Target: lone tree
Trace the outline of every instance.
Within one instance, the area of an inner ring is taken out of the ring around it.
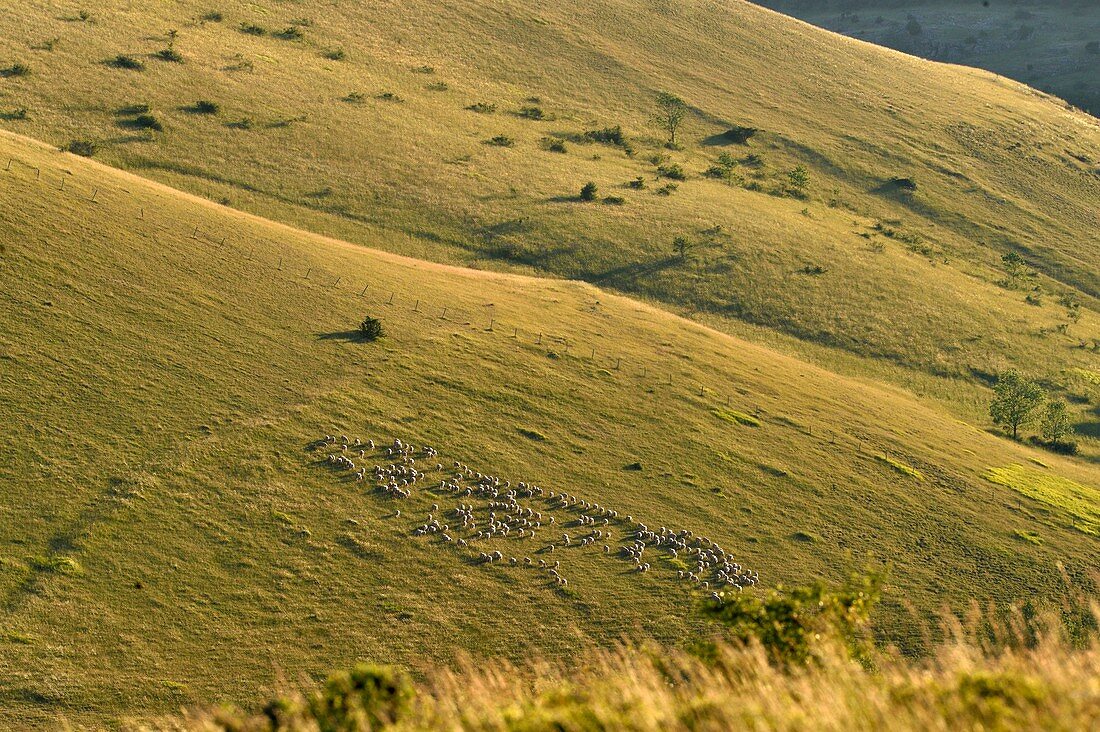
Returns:
[[[666,92],[660,92],[656,98],[658,110],[656,120],[669,135],[668,146],[672,147],[676,145],[676,135],[688,111],[687,104],[679,96]]]
[[[995,393],[990,406],[990,414],[995,424],[1003,425],[1011,429],[1012,438],[1017,439],[1019,428],[1031,422],[1037,409],[1042,405],[1044,398],[1044,392],[1037,383],[1023,376],[1017,370],[1009,370],[1000,376],[994,389]]]
[[[579,197],[583,201],[593,201],[597,198],[598,189],[597,185],[593,182],[589,181],[581,188]]]
[[[805,189],[809,184],[810,178],[808,169],[803,165],[800,164],[787,173],[788,185],[789,189],[794,195],[799,196],[805,195]]]
[[[1058,445],[1062,439],[1072,432],[1068,407],[1065,401],[1060,399],[1053,399],[1048,402],[1041,418],[1040,426],[1042,435],[1046,440],[1054,445]]]
[[[1014,288],[1019,287],[1020,283],[1028,274],[1026,263],[1022,256],[1018,253],[1014,251],[1010,251],[1002,256],[1002,265],[1008,277],[1008,286]]]
[[[692,247],[691,243],[685,236],[676,236],[673,241],[673,248],[679,259],[684,260]]]
[[[359,326],[359,334],[363,340],[374,341],[385,336],[384,331],[380,320],[371,316],[367,316]]]

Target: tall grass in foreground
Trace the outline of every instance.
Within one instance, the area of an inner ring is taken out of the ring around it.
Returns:
[[[1072,642],[1059,623],[1049,622],[1037,637],[1022,631],[1023,624],[996,625],[978,616],[972,623],[948,622],[949,639],[924,660],[914,661],[883,650],[856,663],[843,643],[824,643],[806,666],[777,666],[760,645],[720,645],[704,661],[698,655],[649,647],[626,646],[592,655],[579,665],[552,663],[465,662],[456,669],[438,672],[415,686],[402,674],[378,667],[361,667],[350,674],[336,674],[322,691],[284,695],[255,716],[224,710],[200,713],[156,727],[191,732],[274,730],[599,730],[1075,730],[1100,729],[1100,647],[1095,636]]]

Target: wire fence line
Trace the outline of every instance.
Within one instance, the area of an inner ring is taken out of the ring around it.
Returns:
[[[651,393],[658,387],[677,390],[682,397],[708,400],[703,406],[715,411],[725,408],[733,409],[738,399],[721,388],[708,387],[699,376],[674,367],[664,362],[602,352],[595,345],[549,331],[528,330],[498,317],[496,304],[486,302],[481,312],[447,303],[433,303],[417,294],[399,293],[396,288],[378,286],[367,279],[360,280],[334,273],[315,263],[297,260],[288,253],[276,254],[273,262],[257,255],[255,244],[239,244],[228,236],[204,229],[201,223],[182,230],[180,226],[161,223],[151,210],[139,205],[132,213],[144,229],[173,237],[183,237],[208,247],[223,262],[247,262],[252,270],[263,270],[305,287],[338,290],[357,300],[395,308],[403,308],[441,324],[468,326],[475,331],[513,341],[520,347],[543,346],[561,363],[576,362],[587,363],[613,378],[624,377],[649,385]],[[768,419],[768,413],[757,404],[746,408],[750,413],[737,412],[721,415],[735,421],[749,417],[758,424],[766,419],[772,425],[790,428],[836,449],[841,440],[859,454],[889,458],[890,450],[876,446],[869,436],[854,430],[833,431],[815,430],[784,417]],[[106,196],[134,194],[120,186],[112,190],[105,186],[65,183],[73,174],[63,170],[55,170],[60,176],[56,182],[43,175],[43,169],[11,155],[3,171],[11,175],[34,171],[34,182],[88,203],[103,203]],[[254,237],[278,250],[287,248],[275,239]],[[745,390],[736,389],[740,398]]]

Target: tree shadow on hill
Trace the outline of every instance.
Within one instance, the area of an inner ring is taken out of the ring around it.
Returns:
[[[332,340],[346,342],[371,342],[363,336],[359,330],[345,330],[339,331],[316,333],[315,335],[318,340]]]
[[[683,261],[679,256],[671,255],[667,257],[646,262],[632,263],[613,268],[600,273],[594,273],[583,278],[594,284],[609,285],[620,285],[632,283],[638,280],[666,270]]]

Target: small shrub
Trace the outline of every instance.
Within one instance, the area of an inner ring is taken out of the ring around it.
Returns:
[[[219,113],[220,107],[217,103],[209,100],[198,100],[191,108],[192,111],[197,114],[214,115]]]
[[[275,37],[283,40],[294,41],[301,40],[304,36],[304,32],[297,26],[291,25],[275,34]]]
[[[584,138],[592,142],[617,146],[625,146],[627,142],[620,126],[616,126],[597,130],[589,130],[584,133]]]
[[[232,129],[245,130],[250,130],[254,128],[255,124],[253,118],[246,117],[227,124],[226,126]]]
[[[28,110],[25,108],[18,108],[6,113],[0,114],[0,118],[9,121],[20,121],[28,119]]]
[[[542,433],[536,430],[527,428],[517,428],[517,432],[522,436],[535,441],[546,441],[547,437]]]
[[[742,158],[742,163],[748,167],[756,168],[760,168],[764,167],[765,163],[763,156],[755,153],[751,153]]]
[[[346,54],[344,50],[340,48],[327,49],[322,54],[323,57],[334,61],[340,61],[345,60]]]
[[[210,22],[219,23],[224,20],[224,16],[222,12],[218,11],[209,11],[200,16],[200,20],[204,22]]]
[[[343,98],[343,101],[356,104],[363,102],[365,99],[365,95],[360,92],[351,92]]]
[[[673,163],[659,166],[657,169],[657,174],[661,177],[667,178],[673,180],[685,180],[687,176],[683,168],[678,164]]]
[[[670,182],[656,189],[655,192],[657,195],[666,196],[671,196],[678,188],[678,184]]]
[[[77,18],[79,21],[87,23],[92,21],[92,16],[89,11],[85,10],[80,10],[77,15]]]
[[[248,35],[259,36],[264,36],[267,34],[267,30],[262,26],[252,23],[247,23],[241,23],[239,28],[240,32]]]
[[[449,85],[445,82],[441,81],[438,81],[427,84],[425,87],[428,91],[443,92],[449,90]]]
[[[523,106],[517,114],[521,117],[528,119],[537,121],[546,119],[545,113],[541,107],[535,106]]]
[[[421,65],[412,69],[413,73],[424,74],[434,74],[435,70],[433,66],[427,65]]]
[[[368,341],[374,341],[385,336],[382,324],[380,320],[371,316],[367,316],[359,325],[359,334],[362,339]]]
[[[482,102],[477,102],[466,107],[467,110],[485,114],[493,114],[496,110],[496,105],[494,104]]]
[[[741,126],[735,126],[722,133],[722,138],[732,143],[746,145],[750,139],[756,135],[758,131],[756,128]]]
[[[28,76],[31,72],[29,67],[22,63],[16,63],[1,71],[0,72],[0,76],[7,78],[15,78]]]
[[[607,196],[603,199],[603,203],[610,205],[623,205],[626,203],[626,199],[620,196]]]
[[[597,198],[598,188],[594,182],[590,181],[584,184],[580,190],[579,198],[583,201],[593,201]]]
[[[81,139],[71,141],[61,150],[77,155],[85,157],[91,157],[95,154],[97,147],[96,143],[89,140]]]
[[[141,114],[129,121],[126,125],[138,129],[143,129],[157,131],[163,131],[163,124],[152,114]]]
[[[513,139],[505,135],[498,135],[486,140],[486,144],[493,146],[504,147],[513,147],[515,143]]]
[[[392,92],[386,92],[378,93],[375,98],[379,100],[392,102],[399,103],[404,101],[402,97]]]
[[[890,182],[895,188],[905,191],[912,192],[916,191],[918,186],[914,179],[907,177],[893,177]]]
[[[339,672],[330,676],[323,690],[314,694],[309,701],[310,712],[316,720],[318,729],[335,731],[340,730],[381,729],[399,722],[410,710],[415,694],[411,680],[405,673],[391,668],[364,664],[356,667],[351,672]]]
[[[820,265],[807,265],[800,270],[800,273],[813,276],[822,275],[826,273],[827,269]]]
[[[108,63],[115,68],[140,71],[145,69],[145,64],[133,56],[123,54],[119,54]]]
[[[554,138],[544,137],[542,140],[542,145],[545,150],[558,153],[566,153],[567,149],[564,141]]]
[[[634,179],[630,181],[626,184],[627,187],[636,190],[643,190],[646,188],[646,184],[645,180],[643,176],[639,176]]]
[[[787,172],[787,188],[789,193],[796,197],[803,197],[805,194],[805,190],[809,183],[809,171],[804,165],[799,165]]]
[[[178,63],[182,63],[184,60],[182,55],[173,48],[165,48],[155,53],[154,56],[162,61]]]

